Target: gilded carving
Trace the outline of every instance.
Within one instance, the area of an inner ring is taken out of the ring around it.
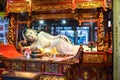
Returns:
[[[92,55],[94,54],[84,54],[83,58],[83,62],[94,63],[102,63],[104,58],[104,55],[100,55],[96,54]]]
[[[105,44],[104,39],[105,41],[104,36],[104,31],[103,18],[103,14],[104,13],[100,12],[98,20],[99,20],[98,23],[98,40],[97,44],[98,42],[97,47],[98,51],[103,51],[104,49],[104,42]]]
[[[84,9],[93,8],[102,7],[102,5],[103,7],[102,2],[99,1],[95,2],[91,1],[93,2],[81,2],[76,4],[76,8],[80,8]]]
[[[18,70],[22,70],[22,62],[16,61],[17,62],[13,62],[11,66],[13,68],[11,69]]]
[[[56,76],[52,75],[54,76],[50,75],[52,76],[46,75],[41,75],[40,78],[40,80],[66,80],[66,77],[64,76]]]
[[[32,11],[46,11],[57,10],[61,10],[70,9],[71,8],[71,4],[52,4],[50,5],[32,5]]]
[[[27,7],[20,7],[16,8],[11,8],[10,7],[9,12],[21,13],[19,12],[25,12],[29,11],[29,8]]]
[[[31,19],[55,19],[68,18],[77,18],[75,17],[79,15],[77,14],[67,13],[69,14],[45,14],[33,15],[33,18]]]
[[[9,5],[11,7],[15,7],[16,6],[17,7],[21,6],[25,7],[23,6],[28,6],[29,2],[25,1],[21,2],[10,2]]]
[[[94,12],[90,12],[84,13],[86,12],[81,13],[81,19],[85,19],[83,20],[87,19],[85,20],[92,19],[97,19],[97,10],[96,12],[92,13]]]
[[[41,66],[40,65],[42,64],[38,63],[34,62],[35,63],[30,62],[26,62],[26,70],[29,71],[36,71],[40,70]]]
[[[14,21],[15,21],[14,17],[11,17],[10,22],[10,24],[8,28],[9,28],[8,36],[7,37],[9,45],[10,44],[14,44],[15,40],[15,32],[14,34],[15,29],[14,31],[15,26]]]
[[[83,72],[84,78],[86,80],[88,79],[88,74],[89,76],[88,72],[85,71]]]
[[[71,2],[73,0],[32,0],[33,5],[35,3],[39,3],[43,4],[48,3],[46,4],[50,3],[48,4],[52,3],[56,3],[65,2],[63,3],[67,2]]]
[[[45,68],[46,72],[53,72],[58,73],[59,71],[58,70],[58,66],[59,68],[58,64],[51,64],[47,63],[46,65],[45,63],[46,67]]]
[[[22,1],[24,2],[19,1],[15,1],[13,2],[9,2],[8,5],[7,11],[9,12],[13,12],[17,13],[22,12],[30,11],[30,5],[28,1]]]

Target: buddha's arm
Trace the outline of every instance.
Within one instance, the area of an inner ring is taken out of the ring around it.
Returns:
[[[61,35],[54,36],[50,34],[46,33],[42,31],[42,32],[39,33],[39,36],[43,36],[48,39],[50,40],[54,39],[61,38]]]
[[[49,40],[59,39],[57,38],[65,40],[69,43],[71,43],[71,42],[67,36],[63,35],[61,35],[53,36],[49,34],[42,31],[42,32],[39,33],[38,37],[43,37]]]

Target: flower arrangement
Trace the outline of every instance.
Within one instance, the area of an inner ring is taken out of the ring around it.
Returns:
[[[56,57],[56,54],[58,54],[58,52],[56,48],[54,48],[56,47],[52,48],[51,52],[50,53],[54,56],[52,57]]]
[[[93,51],[91,50],[97,46],[98,45],[94,42],[90,41],[88,44],[88,47],[92,49],[90,50]]]
[[[25,48],[24,56],[27,56],[25,57],[30,58],[31,51],[30,48]]]

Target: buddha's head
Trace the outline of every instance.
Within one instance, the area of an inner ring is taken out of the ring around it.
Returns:
[[[28,29],[24,31],[23,36],[27,41],[36,41],[38,37],[38,33],[34,30],[32,29]]]

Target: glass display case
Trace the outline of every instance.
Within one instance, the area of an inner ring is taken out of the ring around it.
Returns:
[[[72,43],[73,44],[78,45],[82,44],[85,45],[89,43],[87,42],[94,41],[92,42],[97,42],[97,23],[95,22],[85,22],[81,24],[83,25],[79,26],[77,23],[77,21],[71,20],[73,21],[69,21],[72,19],[65,20],[67,21],[66,24],[62,24],[61,22],[61,18],[60,20],[37,20],[33,21],[29,27],[35,30],[39,33],[41,31],[43,31],[50,34],[54,36],[59,35],[63,35],[67,36]],[[27,23],[22,23],[24,22],[18,24],[18,36],[22,36],[20,37],[18,37],[18,42],[22,40],[23,40],[23,36],[22,32],[27,28],[28,28]]]

